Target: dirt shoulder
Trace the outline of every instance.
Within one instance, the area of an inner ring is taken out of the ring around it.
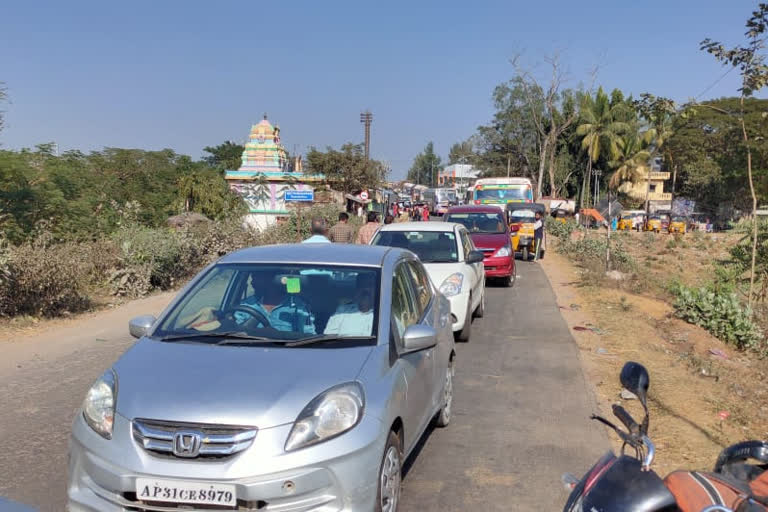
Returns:
[[[621,388],[618,378],[622,365],[628,360],[642,362],[650,372],[650,436],[657,445],[657,471],[665,473],[677,468],[710,469],[721,449],[742,439],[768,439],[768,364],[732,349],[702,329],[675,318],[670,304],[648,289],[645,294],[631,293],[619,283],[612,287],[585,285],[582,279],[583,271],[551,247],[541,264],[555,292],[560,309],[578,345],[580,358],[589,383],[593,388],[602,414],[610,414],[610,405],[619,401],[639,419],[641,411],[638,401],[626,401],[619,398]]]

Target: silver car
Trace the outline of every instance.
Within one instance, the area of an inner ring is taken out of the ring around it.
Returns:
[[[158,318],[140,317],[130,322],[130,332],[139,339],[90,389],[73,424],[70,445],[68,503],[71,512],[207,510],[288,511],[394,511],[398,507],[402,464],[432,420],[444,427],[451,419],[455,354],[448,301],[434,289],[421,263],[412,252],[394,248],[329,244],[302,244],[245,249],[224,257],[198,274]]]

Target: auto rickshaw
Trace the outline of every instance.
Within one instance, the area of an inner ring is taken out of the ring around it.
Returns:
[[[687,217],[681,216],[672,216],[668,228],[668,233],[676,233],[685,234],[687,229],[688,221]]]
[[[507,222],[510,226],[511,232],[511,241],[513,250],[521,252],[523,260],[528,260],[530,255],[535,252],[534,239],[534,231],[535,213],[540,212],[542,223],[546,214],[546,209],[545,205],[534,203],[508,203],[506,208]],[[542,257],[546,243],[546,234],[539,252],[539,257]]]
[[[661,216],[657,215],[651,215],[646,221],[644,225],[644,231],[652,231],[656,233],[660,233],[662,229],[662,220]]]
[[[618,222],[617,227],[617,231],[632,231],[633,227],[635,215],[633,214],[622,214],[622,215]]]

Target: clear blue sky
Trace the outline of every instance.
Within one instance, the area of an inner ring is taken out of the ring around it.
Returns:
[[[430,139],[444,157],[453,142],[465,139],[492,116],[491,91],[514,74],[508,58],[520,52],[527,66],[543,72],[542,57],[560,49],[574,86],[588,80],[588,70],[599,64],[598,84],[636,94],[646,91],[683,101],[700,93],[725,73],[712,57],[697,50],[699,41],[708,36],[731,44],[741,42],[745,21],[757,2],[744,0],[651,0],[643,2],[550,0],[540,1],[430,1],[342,2],[132,1],[128,2],[3,0],[0,6],[0,81],[5,81],[11,103],[4,106],[7,127],[0,135],[2,148],[18,148],[55,140],[62,149],[95,150],[105,146],[153,149],[169,148],[199,158],[203,147],[230,139],[242,141],[264,112],[282,127],[283,141],[289,150],[363,140],[359,112],[367,108],[373,112],[372,157],[390,162],[396,178],[404,174],[415,156]],[[701,98],[736,95],[738,76],[734,70]]]

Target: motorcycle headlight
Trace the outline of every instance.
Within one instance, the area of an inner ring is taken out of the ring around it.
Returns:
[[[110,369],[103,374],[92,386],[87,393],[83,403],[82,408],[84,418],[90,427],[97,433],[106,439],[111,439],[113,430],[115,409],[117,388],[117,378],[115,372]]]
[[[506,257],[510,255],[511,254],[510,247],[508,246],[503,246],[495,252],[493,256],[496,257]]]
[[[454,273],[446,278],[441,285],[439,289],[440,292],[447,297],[457,295],[461,293],[464,278],[462,273]]]
[[[364,406],[364,394],[361,386],[354,381],[331,388],[312,400],[298,416],[285,444],[285,451],[291,451],[331,439],[351,429],[358,424],[362,417]]]

